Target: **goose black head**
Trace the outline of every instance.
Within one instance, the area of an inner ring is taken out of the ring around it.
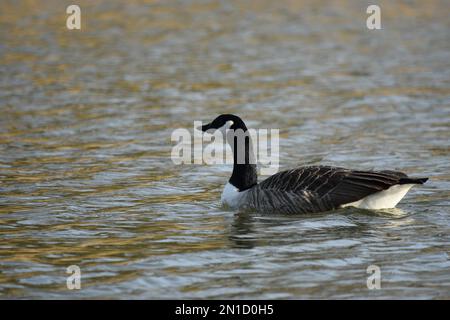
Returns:
[[[204,132],[214,129],[214,130],[221,129],[228,129],[235,130],[242,129],[245,133],[247,130],[247,128],[245,124],[241,118],[235,115],[231,114],[222,114],[213,120],[212,122],[202,126],[201,129]]]
[[[245,124],[241,118],[232,114],[222,114],[216,118],[210,123],[203,125],[200,129],[204,132],[211,130],[221,130],[226,136],[226,140],[229,144],[233,152],[233,171],[229,183],[240,191],[242,191],[250,188],[257,184],[256,162],[254,160],[253,151],[250,134]],[[243,131],[243,135],[239,134]]]

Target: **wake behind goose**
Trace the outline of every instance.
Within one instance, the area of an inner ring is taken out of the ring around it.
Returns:
[[[367,209],[383,209],[394,208],[406,194],[412,186],[425,183],[429,178],[411,178],[401,172],[388,170],[376,171],[363,171],[327,166],[306,166],[280,172],[273,175],[260,183],[257,182],[256,164],[251,161],[252,147],[250,136],[246,136],[244,140],[238,139],[225,133],[234,155],[233,172],[223,191],[221,198],[222,203],[234,209],[254,209],[258,211],[294,214],[323,212],[350,206]],[[246,134],[247,128],[243,120],[234,114],[224,114],[219,116],[210,123],[201,127],[202,131],[214,130],[218,129],[232,131],[241,130]],[[238,157],[245,161],[237,161]],[[244,156],[238,152],[245,152]]]

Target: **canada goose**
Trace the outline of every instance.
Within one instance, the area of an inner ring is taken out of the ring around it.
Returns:
[[[429,178],[411,178],[402,172],[386,170],[380,171],[363,171],[327,166],[306,166],[276,173],[260,183],[257,182],[256,164],[251,161],[252,149],[251,140],[248,133],[244,140],[245,148],[242,141],[235,137],[232,141],[227,134],[227,142],[231,145],[234,156],[233,172],[223,191],[221,198],[222,203],[234,209],[254,209],[265,212],[290,213],[311,213],[327,211],[350,206],[367,209],[377,209],[394,208],[414,184],[424,184]],[[200,128],[203,132],[214,129],[231,129],[226,132],[231,132],[241,129],[244,134],[248,132],[245,124],[241,118],[232,114],[222,114],[208,124],[204,125]],[[245,152],[244,157],[238,154],[241,150]],[[239,155],[241,159],[246,161],[237,161]]]

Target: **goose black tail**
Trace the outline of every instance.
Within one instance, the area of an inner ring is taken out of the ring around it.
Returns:
[[[408,177],[404,178],[400,178],[399,183],[400,184],[423,184],[429,179],[427,178],[411,178]]]

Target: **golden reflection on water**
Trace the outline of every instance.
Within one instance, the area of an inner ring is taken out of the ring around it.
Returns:
[[[449,117],[449,24],[446,1],[381,1],[383,31],[373,33],[365,28],[367,2],[356,1],[166,1],[78,1],[82,11],[82,31],[68,31],[65,27],[65,3],[60,1],[3,1],[0,6],[0,231],[1,297],[136,297],[212,297],[287,298],[366,297],[357,275],[375,260],[396,271],[399,265],[410,265],[409,276],[418,278],[422,269],[427,269],[421,294],[425,297],[447,297],[448,257],[442,248],[448,243]],[[264,218],[245,213],[224,212],[218,205],[219,193],[229,174],[229,168],[209,166],[174,166],[169,157],[171,148],[170,133],[177,127],[191,128],[194,120],[208,121],[224,111],[238,113],[254,127],[280,128],[281,167],[322,163],[361,168],[398,168],[412,174],[432,176],[430,184],[412,191],[399,210],[374,213],[347,210],[317,216]],[[85,275],[81,294],[65,290],[65,268],[72,264],[80,265]],[[394,287],[377,297],[404,297],[411,283],[392,276]]]

